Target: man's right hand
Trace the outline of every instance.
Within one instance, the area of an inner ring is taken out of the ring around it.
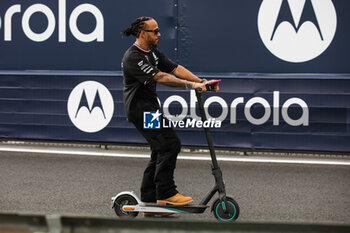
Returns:
[[[196,90],[200,93],[203,93],[207,91],[206,85],[216,81],[218,80],[209,80],[211,81],[207,81],[202,83],[193,83],[192,88]],[[216,83],[213,90],[216,92],[220,91],[219,90],[219,86],[218,84],[220,83]]]
[[[206,84],[205,82],[203,83],[192,82],[192,88],[199,92],[199,93],[203,93],[207,91]]]

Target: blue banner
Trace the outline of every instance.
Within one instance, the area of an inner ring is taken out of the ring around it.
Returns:
[[[167,46],[161,46],[163,51],[170,57],[175,58],[175,27],[174,8],[172,1],[154,0],[141,1],[137,0],[105,0],[101,1],[87,0],[37,0],[31,1],[18,0],[0,1],[0,70],[97,70],[102,71],[121,70],[121,60],[126,49],[134,42],[134,38],[123,38],[121,31],[126,28],[138,17],[148,15],[157,19],[162,29],[162,42]]]
[[[237,74],[217,76],[222,79],[220,93],[204,93],[203,98],[208,117],[220,121],[220,126],[209,122],[215,146],[233,148],[335,151],[350,151],[350,109],[350,76],[346,75],[303,75],[257,75]],[[135,130],[133,125],[127,121],[124,110],[122,90],[123,86],[121,72],[108,72],[92,73],[58,72],[54,73],[36,72],[2,72],[0,79],[0,138],[32,139],[121,143],[146,143],[143,137]],[[158,85],[159,98],[163,112],[172,120],[199,119],[198,104],[193,90],[181,88],[174,88]],[[169,125],[176,128],[183,145],[206,146],[205,136],[202,127],[190,122],[189,125]],[[213,75],[197,74],[202,77],[213,78]]]
[[[208,93],[203,96],[209,116],[220,121],[220,127],[213,122],[208,123],[212,128],[215,146],[234,148],[334,151],[350,151],[349,137],[350,81],[350,29],[350,2],[346,0],[299,1],[277,0],[234,0],[230,1],[190,0],[158,0],[138,1],[106,0],[102,1],[84,0],[69,1],[65,0],[0,1],[0,138],[85,141],[98,142],[145,143],[143,138],[126,119],[122,99],[122,87],[121,60],[126,49],[134,42],[135,38],[123,38],[120,32],[141,16],[150,16],[156,19],[161,30],[160,48],[168,57],[204,78],[222,78],[221,93]],[[163,112],[177,122],[198,118],[199,114],[194,93],[188,90],[170,88],[158,85],[159,96]],[[201,127],[188,120],[184,128],[182,123],[174,123],[184,145],[205,146],[205,139]]]
[[[349,65],[350,55],[350,46],[348,42],[350,38],[350,16],[347,12],[350,8],[350,2],[346,0],[329,0],[315,1],[309,0],[299,1],[277,0],[241,0],[228,1],[224,0],[212,1],[193,0],[191,1],[179,1],[179,60],[195,71],[202,72],[235,72],[280,73],[350,73]]]
[[[349,63],[350,57],[350,33],[348,29],[350,25],[350,2],[346,0],[299,1],[277,0],[214,0],[169,0],[150,0],[146,1],[134,0],[106,0],[102,1],[84,0],[69,1],[65,0],[13,0],[0,2],[0,70],[79,70],[102,71],[121,71],[120,62],[126,49],[133,43],[134,38],[123,38],[120,32],[141,16],[152,16],[157,20],[161,31],[159,47],[168,57],[196,72],[306,73],[350,73]]]

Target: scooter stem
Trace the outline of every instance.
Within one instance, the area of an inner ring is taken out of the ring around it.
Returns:
[[[208,196],[207,197],[203,199],[202,204],[206,204],[211,198],[215,192],[218,192],[220,201],[225,203],[226,201],[226,194],[225,187],[223,179],[222,172],[218,164],[216,156],[212,139],[209,129],[210,128],[204,128],[205,133],[209,148],[212,162],[212,174],[214,175],[215,179],[215,186]],[[205,111],[201,94],[196,89],[196,95],[198,103],[202,121],[206,121],[207,119]],[[223,211],[227,212],[226,207]]]
[[[210,133],[209,128],[204,128],[205,133],[209,148],[212,161],[213,170],[219,167],[218,164],[214,148],[212,138]],[[202,99],[201,92],[200,94],[197,90],[196,92],[196,95],[198,103],[202,121],[205,122],[207,119]]]

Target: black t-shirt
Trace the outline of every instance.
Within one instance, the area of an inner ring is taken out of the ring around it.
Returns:
[[[123,78],[124,87],[123,91],[124,105],[128,120],[131,121],[142,118],[144,111],[153,111],[160,110],[160,108],[157,97],[156,88],[156,82],[152,79],[159,71],[170,73],[174,71],[177,66],[178,65],[169,59],[161,52],[152,46],[148,52],[135,44],[129,48],[124,55],[122,62]]]

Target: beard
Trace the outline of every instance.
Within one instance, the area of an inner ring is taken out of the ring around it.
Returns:
[[[155,41],[151,43],[154,48],[157,48],[158,45],[158,41]]]
[[[157,48],[158,44],[158,42],[159,40],[151,38],[148,38],[148,41],[151,46],[155,48]]]

